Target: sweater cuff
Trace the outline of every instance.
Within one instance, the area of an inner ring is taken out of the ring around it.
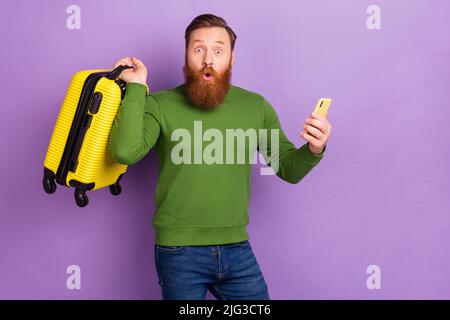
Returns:
[[[127,96],[138,97],[143,95],[147,95],[149,92],[149,90],[148,85],[135,82],[129,82],[126,84],[125,91]]]
[[[306,158],[308,160],[312,162],[316,162],[322,159],[326,149],[327,145],[326,143],[324,147],[324,148],[320,154],[318,154],[312,153],[308,146],[309,142],[308,142],[301,146],[299,150]]]

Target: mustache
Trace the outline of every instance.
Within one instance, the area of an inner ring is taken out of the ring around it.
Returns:
[[[220,76],[218,72],[211,66],[204,66],[202,69],[197,72],[197,76],[202,77],[204,75],[210,75],[214,77],[216,77]]]

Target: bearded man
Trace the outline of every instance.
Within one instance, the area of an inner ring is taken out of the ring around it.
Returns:
[[[201,121],[202,126],[224,136],[227,129],[259,130],[264,129],[277,131],[277,142],[267,138],[263,147],[259,144],[253,147],[264,156],[269,166],[274,159],[278,161],[276,175],[292,184],[299,183],[322,159],[331,130],[331,125],[325,117],[313,114],[305,121],[301,137],[307,142],[298,149],[286,136],[280,126],[277,114],[269,102],[261,95],[231,84],[231,73],[237,36],[223,18],[210,14],[203,14],[195,18],[185,30],[185,63],[183,69],[185,82],[177,87],[162,91],[149,93],[147,83],[147,69],[143,62],[135,57],[125,57],[117,61],[114,66],[126,65],[132,67],[122,72],[119,78],[126,82],[126,91],[112,129],[109,142],[110,153],[117,162],[132,165],[141,160],[152,148],[156,149],[160,172],[155,196],[156,208],[152,222],[155,232],[155,263],[163,299],[204,300],[208,289],[217,299],[256,300],[269,299],[268,288],[250,243],[248,234],[251,167],[250,159],[245,163],[219,161],[210,163],[192,161],[174,162],[172,150],[180,137],[173,133],[182,131],[195,135],[194,124]],[[214,150],[233,157],[240,151],[247,153],[252,145],[241,145],[231,150]],[[193,152],[195,143],[208,144],[207,140],[200,136],[182,156],[190,156]]]

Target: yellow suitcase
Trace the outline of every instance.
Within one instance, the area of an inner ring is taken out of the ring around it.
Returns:
[[[115,117],[124,95],[126,83],[116,77],[129,66],[120,66],[112,70],[106,69],[86,70],[78,72],[73,76],[58,116],[49,144],[44,163],[43,187],[46,193],[51,194],[56,191],[56,183],[68,187],[74,187],[75,202],[80,207],[84,207],[90,202],[85,192],[109,186],[112,195],[119,195],[121,191],[120,180],[127,169],[127,165],[117,163],[112,157],[108,147],[109,136]]]

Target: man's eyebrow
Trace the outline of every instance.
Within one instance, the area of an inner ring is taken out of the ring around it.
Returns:
[[[197,39],[192,42],[204,42],[204,40]],[[219,43],[223,45],[224,45],[224,42],[222,41],[216,41],[214,42]]]

